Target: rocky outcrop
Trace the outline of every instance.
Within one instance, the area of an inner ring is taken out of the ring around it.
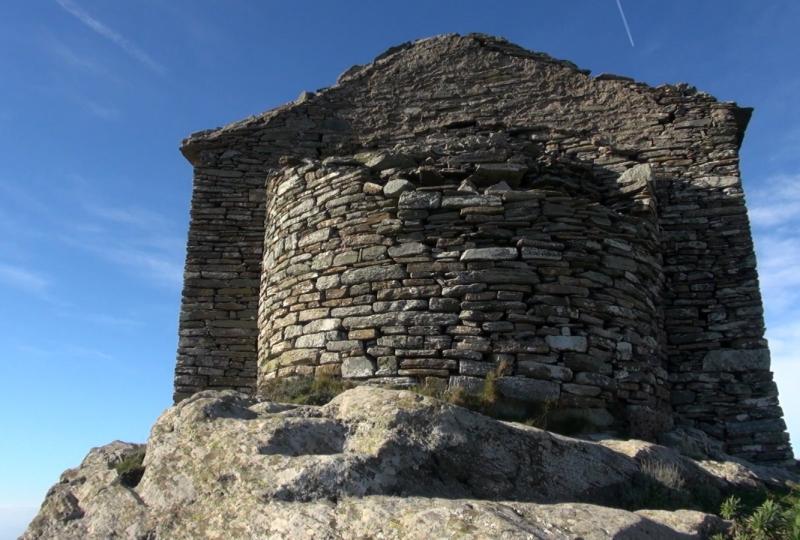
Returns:
[[[667,490],[677,487],[660,476],[645,477],[656,463],[678,479],[687,491],[720,493],[732,489],[758,489],[765,480],[742,464],[693,461],[665,447],[639,441],[594,442],[569,438],[523,425],[498,421],[412,392],[362,386],[345,392],[323,407],[289,405],[257,400],[231,391],[203,391],[167,410],[154,425],[146,447],[142,476],[120,466],[142,451],[142,445],[117,442],[92,450],[79,467],[65,472],[49,494],[23,538],[148,538],[576,538],[702,538],[726,526],[719,518],[700,512],[647,509],[648,501],[631,499],[631,494],[644,493],[642,481],[662,482]],[[766,481],[782,483],[787,474]]]

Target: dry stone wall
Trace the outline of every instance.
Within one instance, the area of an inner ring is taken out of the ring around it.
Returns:
[[[185,141],[181,150],[195,167],[195,175],[175,384],[176,401],[204,388],[234,388],[254,392],[257,384],[259,286],[265,234],[264,180],[303,158],[323,160],[331,156],[352,155],[365,149],[395,149],[420,158],[419,188],[429,181],[425,156],[434,156],[432,165],[440,174],[506,167],[512,171],[532,152],[584,165],[599,182],[563,187],[570,196],[584,196],[624,215],[627,206],[641,204],[657,213],[663,276],[662,304],[665,366],[675,423],[701,429],[726,442],[728,450],[744,457],[778,462],[792,454],[768,363],[757,277],[738,166],[738,150],[751,112],[683,85],[652,87],[619,76],[592,76],[571,64],[489,37],[448,35],[408,44],[389,50],[367,66],[357,66],[345,73],[334,87],[303,95],[295,102],[223,128],[197,133]],[[647,163],[656,180],[647,198],[625,196],[626,186],[638,184],[629,169]],[[592,192],[592,185],[600,185],[606,194]]]
[[[554,190],[510,188],[511,172],[499,171],[495,183],[480,192],[468,178],[459,184],[418,187],[408,180],[412,171],[391,169],[386,176],[366,167],[312,164],[288,169],[268,179],[266,228],[259,324],[259,381],[288,376],[325,374],[394,385],[414,384],[428,378],[479,393],[488,372],[502,373],[497,387],[509,399],[547,403],[601,423],[625,425],[638,435],[652,437],[671,421],[660,307],[663,278],[657,229],[652,214],[642,217],[620,214],[598,202]],[[394,162],[411,161],[408,157],[394,155]]]
[[[686,182],[666,182],[660,191],[659,199],[665,207],[659,217],[665,255],[664,268],[669,281],[665,293],[665,326],[670,345],[668,349],[673,405],[677,418],[726,442],[729,453],[750,459],[763,460],[781,460],[791,455],[775,383],[769,370],[770,358],[764,334],[763,311],[759,289],[755,258],[741,184],[736,176],[705,176]]]

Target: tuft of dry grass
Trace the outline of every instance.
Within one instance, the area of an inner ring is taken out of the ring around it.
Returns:
[[[260,390],[260,397],[271,401],[308,405],[324,405],[343,392],[354,387],[356,385],[341,379],[328,376],[320,376],[316,377],[292,377],[273,379],[266,382]]]

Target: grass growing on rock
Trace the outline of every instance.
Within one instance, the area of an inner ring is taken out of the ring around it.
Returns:
[[[553,402],[530,403],[510,399],[502,396],[497,383],[498,378],[508,373],[510,367],[502,362],[495,370],[487,374],[479,391],[475,392],[469,392],[459,387],[449,387],[445,384],[438,384],[427,382],[410,388],[411,391],[475,411],[490,417],[502,420],[518,422],[529,426],[545,429],[568,435],[580,432],[583,428],[584,424],[575,424],[554,422],[550,416],[554,406]]]
[[[496,381],[497,376],[495,372],[490,372],[484,380],[483,385],[479,393],[471,393],[459,387],[449,387],[445,384],[436,384],[430,380],[409,388],[410,391],[478,412],[493,417],[499,417],[497,409],[501,402],[501,398]]]
[[[505,363],[501,363],[495,370],[487,374],[478,392],[469,392],[459,387],[449,387],[446,382],[430,379],[414,386],[396,388],[407,390],[475,411],[490,417],[502,420],[513,421],[567,435],[583,432],[584,425],[579,422],[557,422],[550,417],[554,404],[550,402],[530,403],[505,398],[501,395],[497,383],[498,377],[505,375],[509,368]],[[314,377],[304,376],[273,379],[265,383],[260,391],[260,397],[271,401],[307,405],[325,405],[342,392],[355,387],[357,383],[329,376]]]
[[[639,472],[623,494],[622,507],[629,510],[645,509],[661,509],[665,510],[692,509],[714,514],[733,522],[732,528],[725,534],[716,534],[712,540],[800,540],[800,489],[796,486],[792,491],[772,490],[741,490],[734,493],[723,493],[713,485],[689,482],[675,464],[654,460],[646,460],[641,463]]]
[[[325,376],[319,377],[294,377],[269,380],[261,389],[261,397],[276,402],[306,405],[324,405],[343,392],[354,387],[356,385],[342,379]]]
[[[673,464],[655,460],[645,460],[640,466],[639,472],[634,476],[630,487],[623,495],[623,507],[631,510],[644,508],[673,510],[681,508],[689,508],[693,506],[692,495],[686,488],[686,482],[677,466]]]
[[[717,487],[709,483],[695,481],[691,482],[676,464],[653,459],[648,459],[641,462],[639,470],[632,478],[630,484],[622,494],[620,507],[630,510],[647,509],[657,509],[668,510],[689,509],[712,513],[717,513],[723,500],[723,495]],[[748,491],[745,495],[750,499],[758,496]]]

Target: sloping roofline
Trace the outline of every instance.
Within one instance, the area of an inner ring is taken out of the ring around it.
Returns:
[[[572,62],[555,58],[545,53],[528,50],[503,38],[480,33],[470,33],[465,35],[450,33],[411,41],[391,47],[379,55],[369,64],[355,65],[343,72],[334,85],[320,89],[315,92],[302,92],[296,100],[223,126],[192,133],[182,141],[180,149],[186,158],[193,163],[200,150],[224,144],[227,137],[264,126],[272,119],[295,108],[305,102],[327,94],[342,87],[355,83],[376,70],[383,69],[399,57],[414,54],[419,47],[432,45],[446,50],[453,47],[463,47],[477,43],[488,51],[492,51],[541,63],[558,65],[590,78],[591,70],[581,68]],[[656,92],[670,89],[685,92],[699,92],[696,88],[685,83],[666,84],[654,87],[627,77],[601,73],[592,78],[596,80],[618,80],[628,82],[635,82],[640,89]],[[740,107],[734,102],[725,102],[732,105],[738,129],[738,138],[740,146],[753,109],[748,107]]]

